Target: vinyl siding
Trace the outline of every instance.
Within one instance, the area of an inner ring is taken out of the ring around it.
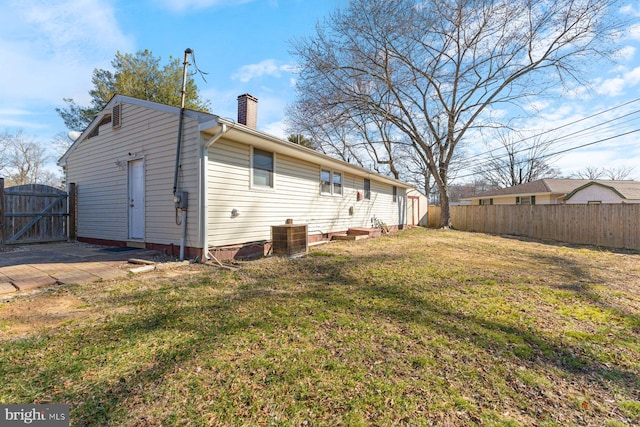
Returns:
[[[99,135],[81,142],[67,159],[67,182],[77,184],[78,196],[78,237],[128,241],[128,185],[127,170],[128,160],[144,159],[145,201],[145,242],[163,244],[179,244],[181,227],[176,224],[172,193],[178,123],[179,117],[173,114],[124,103],[122,107],[122,127],[113,130],[110,122],[100,127]],[[179,189],[190,192],[187,228],[187,246],[198,246],[197,195],[197,179],[198,173],[197,148],[199,133],[195,119],[185,118],[181,164],[186,165],[180,172]]]
[[[403,188],[398,188],[398,202],[392,203],[392,186],[371,179],[371,200],[356,201],[357,191],[363,191],[363,178],[352,175],[344,170],[334,170],[343,174],[343,195],[321,195],[319,185],[320,169],[325,167],[276,153],[274,163],[274,188],[255,187],[251,186],[251,146],[222,139],[209,148],[209,159],[207,185],[208,191],[208,238],[210,246],[222,246],[270,239],[271,226],[285,223],[286,219],[291,218],[297,224],[308,224],[309,234],[345,231],[351,227],[370,227],[373,215],[390,225],[405,224],[405,193]],[[234,218],[231,213],[235,208],[241,214]],[[353,206],[353,215],[349,214],[349,208]]]
[[[622,203],[623,199],[609,188],[606,188],[599,185],[591,185],[575,193],[571,198],[566,201],[567,204],[587,204],[588,202],[613,203]]]

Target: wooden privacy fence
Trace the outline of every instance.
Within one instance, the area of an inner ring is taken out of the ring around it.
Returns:
[[[602,204],[598,205],[500,205],[478,206],[451,206],[451,219],[453,227],[460,230],[531,237],[531,238],[556,240],[561,242],[640,250],[640,204]],[[439,214],[438,210],[434,210],[429,206],[429,224],[431,225],[431,214]],[[439,215],[434,220],[434,224],[439,224]]]
[[[430,228],[438,228],[440,224],[440,220],[441,206],[430,205],[428,206],[427,219],[427,227]]]
[[[4,179],[0,178],[0,245],[60,241],[70,239],[75,239],[75,185],[71,184],[70,194],[57,188],[39,184],[30,184],[4,188]]]

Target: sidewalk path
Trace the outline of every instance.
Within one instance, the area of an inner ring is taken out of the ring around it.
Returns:
[[[43,286],[57,284],[84,283],[121,277],[125,277],[128,273],[124,267],[128,259],[133,258],[152,260],[159,255],[157,251],[132,248],[114,248],[78,243],[67,243],[37,244],[14,249],[7,252],[0,252],[0,295],[4,295],[19,291],[26,291]]]

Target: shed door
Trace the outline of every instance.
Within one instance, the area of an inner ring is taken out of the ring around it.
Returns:
[[[145,202],[144,197],[144,161],[141,159],[128,162],[128,231],[130,239],[140,240],[144,239]]]
[[[408,196],[409,214],[409,225],[415,226],[419,225],[420,216],[419,203],[419,198],[415,196]]]

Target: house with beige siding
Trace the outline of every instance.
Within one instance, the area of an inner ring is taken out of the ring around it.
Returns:
[[[640,203],[640,182],[629,180],[614,181],[608,180],[562,179],[542,179],[506,188],[487,191],[471,197],[462,199],[469,202],[473,205],[512,205],[516,204],[531,205],[562,204],[595,204],[618,203]]]
[[[116,94],[58,162],[65,172],[65,182],[77,184],[77,237],[81,241],[112,245],[144,247],[201,259],[213,255],[224,257],[264,254],[270,247],[271,227],[289,221],[307,226],[309,243],[325,240],[354,228],[369,228],[380,220],[395,230],[406,226],[408,184],[341,161],[257,130],[257,99],[249,95],[239,96],[238,122],[210,114],[178,108]]]

